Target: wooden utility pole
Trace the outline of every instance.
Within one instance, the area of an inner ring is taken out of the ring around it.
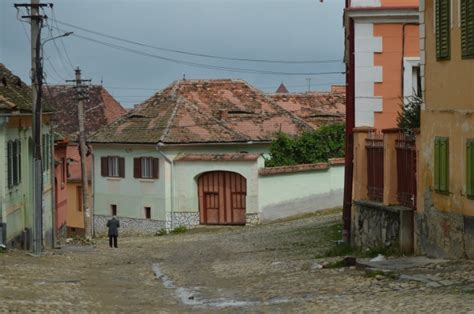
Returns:
[[[84,82],[89,82],[92,80],[83,80],[81,77],[81,71],[78,66],[75,71],[75,80],[67,80],[67,82],[74,82],[75,86],[78,103],[79,140],[80,154],[81,163],[82,196],[82,206],[84,221],[85,239],[92,240],[92,232],[93,216],[89,207],[88,179],[86,155],[87,151],[85,127],[84,100],[88,99],[88,96],[86,92],[87,86],[83,85]]]
[[[40,3],[40,0],[31,0],[31,4],[14,4],[15,8],[29,8],[31,13],[21,17],[30,19],[31,29],[31,69],[32,91],[33,137],[33,179],[32,183],[33,199],[33,215],[32,250],[34,254],[41,254],[43,247],[43,178],[41,142],[42,138],[42,81],[43,75],[41,57],[41,31],[43,20],[47,17],[40,14],[40,8],[53,5]]]

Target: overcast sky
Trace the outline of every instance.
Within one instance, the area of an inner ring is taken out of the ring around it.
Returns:
[[[115,0],[55,0],[53,12],[45,8],[53,34],[57,35],[62,31],[74,31],[75,35],[49,42],[45,46],[45,71],[48,84],[64,84],[64,79],[73,79],[73,66],[80,66],[83,72],[83,78],[91,78],[96,85],[103,81],[103,85],[126,107],[132,106],[185,75],[187,79],[240,78],[267,92],[274,92],[281,82],[285,82],[291,92],[307,90],[307,79],[311,77],[311,90],[327,90],[332,83],[344,83],[343,74],[321,75],[270,75],[258,73],[239,73],[196,67],[162,60],[161,57],[206,65],[263,71],[301,73],[344,72],[343,63],[308,63],[302,64],[282,63],[244,62],[200,57],[149,48],[98,36],[73,27],[55,22],[52,18],[56,17],[57,21],[113,36],[157,47],[194,53],[235,58],[290,61],[309,60],[343,60],[343,31],[342,24],[343,0],[325,0],[323,4],[318,0]],[[29,25],[18,21],[13,3],[30,1],[0,0],[0,61],[29,84],[30,57]],[[74,36],[76,35],[140,51],[154,56],[145,56],[109,47]],[[50,37],[50,30],[46,26],[42,32],[43,39]]]

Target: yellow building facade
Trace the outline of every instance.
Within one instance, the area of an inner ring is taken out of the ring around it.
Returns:
[[[424,105],[421,109],[421,140],[418,159],[418,202],[416,220],[416,246],[418,253],[451,258],[474,258],[474,0],[426,0],[420,2],[420,42],[422,66],[422,80]]]

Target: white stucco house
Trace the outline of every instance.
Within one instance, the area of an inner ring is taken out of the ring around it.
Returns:
[[[236,80],[184,80],[175,82],[124,116],[97,131],[89,140],[93,150],[94,160],[93,181],[94,197],[93,202],[95,234],[100,235],[105,233],[105,222],[112,215],[117,215],[121,221],[122,233],[135,234],[150,234],[162,229],[172,229],[182,225],[189,226],[201,224],[240,225],[257,223],[264,217],[279,218],[274,215],[264,215],[265,209],[274,206],[271,199],[276,198],[280,204],[290,200],[273,196],[271,174],[262,172],[264,165],[264,158],[276,133],[281,131],[295,136],[313,127],[244,81]],[[308,197],[319,195],[337,202],[343,186],[343,167],[335,161],[333,167],[306,169],[311,171],[332,173],[321,184],[321,188],[314,188],[312,183],[303,190],[300,186],[296,194],[306,200],[306,206],[318,207]],[[279,189],[292,189],[281,185]],[[266,189],[267,193],[260,193]]]

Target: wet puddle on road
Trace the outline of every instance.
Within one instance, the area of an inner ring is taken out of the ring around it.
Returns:
[[[257,305],[266,305],[287,303],[292,302],[290,299],[284,297],[278,298],[273,298],[270,300],[265,302],[257,301],[249,301],[235,300],[227,298],[222,298],[210,299],[199,297],[199,287],[188,288],[176,286],[172,279],[163,273],[159,263],[153,263],[152,269],[157,279],[159,279],[165,288],[170,289],[174,289],[177,299],[186,305],[198,307],[218,308],[235,307],[243,307]]]

